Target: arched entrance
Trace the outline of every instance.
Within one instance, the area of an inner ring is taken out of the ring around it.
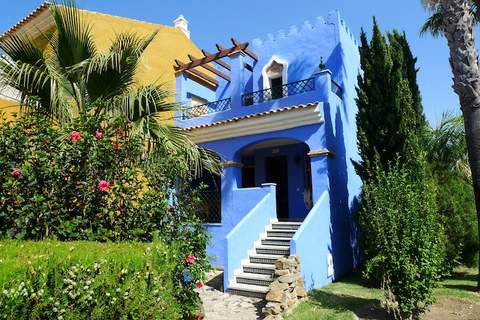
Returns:
[[[259,187],[262,183],[276,183],[277,211],[277,216],[279,220],[289,221],[302,220],[305,218],[312,206],[312,196],[310,159],[307,155],[309,148],[305,143],[292,139],[272,139],[256,143],[245,147],[240,153],[241,163],[243,164],[242,171],[241,188]]]

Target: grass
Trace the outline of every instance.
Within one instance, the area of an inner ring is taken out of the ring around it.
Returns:
[[[40,263],[56,264],[56,265],[73,263],[86,264],[105,259],[116,263],[134,266],[142,266],[144,261],[144,253],[147,247],[152,246],[152,244],[138,243],[100,243],[83,241],[75,242],[41,241],[37,242],[31,241],[24,241],[6,240],[0,242],[0,286],[10,279],[22,274],[32,265],[36,265]]]
[[[370,306],[378,306],[382,297],[381,290],[369,287],[367,283],[362,278],[360,274],[356,273],[350,275],[339,281],[326,286],[321,289],[312,291],[309,295],[309,301],[300,304],[287,319],[288,320],[349,320],[355,319],[355,311]],[[456,297],[465,299],[480,304],[480,294],[475,292],[476,286],[476,270],[463,267],[456,270],[453,275],[442,282],[441,287],[435,290],[435,294],[437,298],[446,297]]]

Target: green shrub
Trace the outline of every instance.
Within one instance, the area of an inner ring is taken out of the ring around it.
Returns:
[[[30,115],[0,128],[0,229],[0,238],[32,240],[55,239],[64,241],[81,240],[108,241],[152,241],[155,233],[166,244],[175,249],[173,256],[175,262],[169,273],[175,285],[174,296],[183,315],[192,316],[197,312],[200,304],[199,296],[194,290],[209,266],[206,248],[208,237],[195,213],[200,201],[195,189],[176,197],[174,189],[180,175],[188,182],[189,175],[188,168],[179,166],[181,156],[158,152],[150,157],[142,153],[142,140],[131,133],[128,126],[121,122],[107,121],[100,116],[85,116],[62,128],[52,127],[50,120],[40,115]],[[190,255],[196,257],[196,263],[192,265],[186,263],[185,258]],[[191,278],[196,281],[184,281]]]
[[[42,242],[37,243],[23,242],[6,242],[0,243],[2,249],[0,256],[2,262],[0,302],[0,319],[169,319],[181,319],[181,308],[174,296],[176,286],[169,272],[175,265],[174,252],[157,241],[151,244],[98,244],[85,242],[77,243]]]
[[[388,173],[378,169],[372,176],[372,180],[364,186],[364,190],[359,220],[363,233],[366,256],[370,258],[366,262],[366,275],[375,277],[381,280],[385,295],[386,306],[398,316],[402,318],[418,317],[433,301],[432,293],[441,275],[442,265],[444,258],[444,244],[442,228],[437,214],[435,192],[433,185],[426,177],[426,173],[419,170],[413,171],[393,166]]]
[[[445,231],[446,239],[446,257],[444,265],[446,272],[451,272],[456,265],[463,264],[474,266],[476,263],[476,259],[478,248],[477,218],[473,190],[471,183],[462,178],[455,172],[437,166],[433,172],[434,182],[438,185],[437,192],[437,202],[438,210]]]

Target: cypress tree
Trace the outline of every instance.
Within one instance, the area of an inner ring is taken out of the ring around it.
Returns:
[[[410,50],[405,34],[401,34],[395,31],[384,36],[381,32],[377,23],[374,18],[372,38],[370,42],[362,29],[360,52],[363,74],[358,76],[357,99],[358,112],[356,119],[358,129],[357,138],[361,161],[354,163],[356,170],[364,182],[368,177],[368,173],[373,168],[374,162],[386,171],[392,162],[396,161],[399,154],[401,162],[410,162],[415,160],[420,152],[420,145],[426,126],[421,99],[416,77],[418,71],[415,66],[416,60]]]

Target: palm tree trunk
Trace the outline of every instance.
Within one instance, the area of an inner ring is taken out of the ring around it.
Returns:
[[[450,52],[450,62],[453,74],[453,88],[459,97],[462,112],[464,116],[465,133],[475,198],[477,215],[477,226],[480,240],[480,72],[478,60],[478,54],[475,44],[475,40],[473,26],[473,17],[470,12],[471,8],[471,0],[441,0],[441,10],[443,14],[443,26],[445,35],[447,39]],[[479,276],[477,279],[477,290],[480,291],[480,258],[479,260]]]

